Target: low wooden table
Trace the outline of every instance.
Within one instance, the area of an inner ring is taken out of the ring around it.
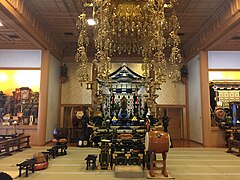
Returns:
[[[47,162],[48,162],[48,161],[50,157],[49,151],[47,152],[40,152],[43,153],[45,157]]]
[[[29,170],[33,172],[31,173],[34,173],[34,166],[36,162],[36,160],[34,159],[31,159],[27,160],[16,165],[19,166],[19,176],[20,178],[22,174],[22,170],[25,170],[26,172],[26,177],[28,177],[28,172]]]
[[[58,142],[56,146],[60,146],[59,147],[61,151],[60,150],[60,155],[66,155],[67,153],[67,151],[66,151],[68,147],[67,144],[67,142],[63,143]]]
[[[49,152],[49,157],[52,156],[53,158],[54,159],[57,155],[58,157],[58,149],[60,149],[60,147],[58,146],[54,146],[51,148],[46,150]]]
[[[232,148],[234,148],[238,149],[238,152],[235,153],[237,153],[237,156],[240,156],[240,141],[236,140],[230,140],[229,138],[228,143],[228,148],[227,153],[234,153],[235,151],[232,150]]]
[[[95,154],[90,154],[85,158],[86,162],[86,170],[88,170],[90,166],[92,166],[92,170],[95,170],[97,168],[96,163],[96,158],[99,156]]]

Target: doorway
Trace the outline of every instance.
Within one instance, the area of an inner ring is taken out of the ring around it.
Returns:
[[[170,121],[169,122],[168,131],[170,135],[173,139],[182,139],[183,137],[182,132],[183,132],[182,128],[183,128],[182,124],[183,120],[183,109],[181,108],[167,108],[167,114],[169,118]]]

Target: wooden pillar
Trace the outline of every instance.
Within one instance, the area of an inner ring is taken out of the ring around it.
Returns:
[[[39,106],[39,118],[37,128],[37,145],[43,145],[45,144],[46,132],[47,112],[48,94],[48,88],[49,72],[49,68],[50,54],[49,50],[43,50],[42,52],[41,71],[40,89]]]
[[[200,79],[201,87],[200,85],[201,91],[201,100],[202,118],[202,122],[203,140],[203,145],[207,147],[211,146],[211,126],[210,107],[210,101],[209,86],[208,67],[208,52],[206,51],[201,51],[200,54]]]
[[[67,80],[67,76],[66,79],[61,79],[60,77],[59,86],[59,94],[58,101],[59,99],[58,103],[58,107],[57,120],[57,126],[58,128],[61,127],[61,110],[62,96],[62,91],[63,85],[62,84]]]
[[[58,101],[59,99],[58,103],[58,107],[57,120],[57,127],[60,127],[61,119],[60,121],[61,115],[61,106],[62,92],[62,83],[60,80],[59,87],[59,94]]]
[[[185,100],[186,108],[183,108],[183,139],[186,140],[187,140],[187,143],[190,139],[190,129],[189,114],[189,99],[188,84],[188,77],[185,77],[183,81],[183,78],[182,80],[185,85]]]

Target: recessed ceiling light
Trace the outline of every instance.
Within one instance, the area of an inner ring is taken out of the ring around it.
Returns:
[[[96,25],[96,21],[93,19],[89,19],[86,21],[89,23],[87,24],[91,26]]]
[[[8,38],[16,39],[20,39],[20,37],[16,34],[10,34],[6,36],[10,37]]]
[[[180,33],[179,31],[178,36],[184,36],[186,34],[184,33]]]
[[[2,22],[0,20],[0,26],[3,26]]]
[[[240,36],[234,36],[230,39],[233,40],[240,40]]]
[[[65,35],[69,35],[69,36],[74,34],[71,32],[64,32]]]

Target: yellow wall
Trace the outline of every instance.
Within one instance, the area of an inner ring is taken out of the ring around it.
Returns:
[[[15,91],[15,88],[25,87],[29,87],[30,88],[35,92],[39,92],[40,86],[40,70],[0,70],[0,91],[4,91],[2,92],[7,95],[12,95],[12,91]]]
[[[240,78],[240,72],[238,71],[209,71],[209,81],[218,80],[238,80],[239,82]]]

